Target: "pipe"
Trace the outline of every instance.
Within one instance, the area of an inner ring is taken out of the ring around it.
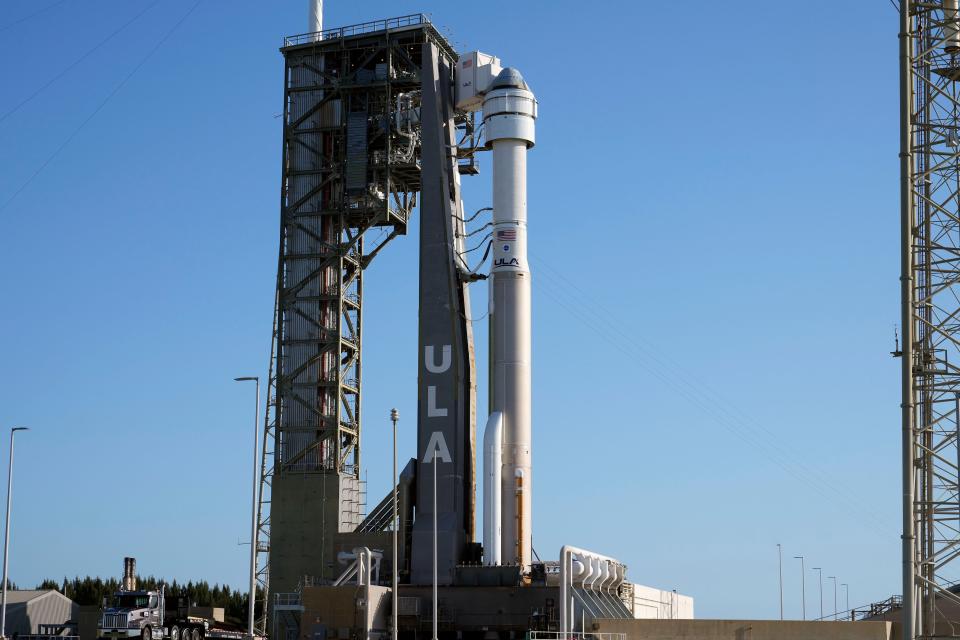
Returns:
[[[307,33],[317,33],[323,31],[323,0],[308,0],[308,16]]]
[[[124,557],[124,564],[123,590],[128,591],[137,591],[136,566],[136,562],[135,558],[129,557]]]
[[[488,566],[496,566],[501,564],[501,481],[503,426],[503,413],[494,411],[488,418],[483,437],[484,455],[484,483],[483,487],[484,493],[483,516],[484,516],[483,543],[484,564]]]
[[[560,549],[560,603],[561,639],[573,630],[574,625],[572,617],[574,612],[572,586],[579,582],[584,589],[595,590],[596,580],[601,579],[599,590],[602,592],[608,581],[610,590],[617,588],[625,581],[626,566],[614,558],[568,545]],[[574,567],[579,556],[580,568]]]
[[[524,542],[524,489],[523,484],[524,474],[523,469],[515,469],[515,510],[517,522],[515,547],[519,566],[526,566],[528,563],[528,559],[525,555]]]
[[[914,294],[912,255],[913,236],[912,159],[913,138],[911,121],[913,98],[911,19],[912,0],[901,0],[899,44],[900,80],[900,128],[901,266],[901,318],[903,341],[901,357],[902,463],[902,636],[904,640],[913,640],[916,635],[916,575],[914,503],[915,499],[915,487],[913,471],[914,444],[913,439],[914,421],[913,374],[914,354],[913,298]]]
[[[944,22],[943,29],[945,42],[944,43],[944,50],[949,53],[955,53],[960,52],[960,28],[958,28],[958,11],[960,11],[960,0],[943,0],[943,18]]]
[[[613,573],[609,564],[605,562],[601,562],[600,573],[599,586],[595,589],[603,594],[604,588],[611,579]]]

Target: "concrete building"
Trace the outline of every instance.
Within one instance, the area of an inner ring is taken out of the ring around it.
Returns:
[[[58,634],[69,623],[76,623],[79,616],[79,606],[56,590],[15,590],[7,592],[7,614],[6,623],[8,636],[18,636],[44,634]]]
[[[629,639],[664,640],[774,640],[898,640],[893,623],[881,621],[835,622],[760,620],[706,620],[600,619],[593,622],[592,631],[600,633],[623,633]]]
[[[633,614],[634,619],[694,619],[694,599],[690,596],[679,594],[674,591],[666,591],[638,584],[632,584]]]

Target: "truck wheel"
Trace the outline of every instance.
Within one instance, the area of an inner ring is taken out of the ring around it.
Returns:
[[[185,627],[180,630],[180,635],[178,640],[190,640],[191,636],[191,630],[187,627]]]
[[[151,627],[147,626],[142,629],[141,634],[141,640],[153,640],[152,636],[152,632]]]
[[[198,628],[193,628],[191,636],[191,640],[202,640],[202,634],[200,629]]]
[[[169,640],[180,640],[180,631],[178,625],[172,625],[169,631]]]

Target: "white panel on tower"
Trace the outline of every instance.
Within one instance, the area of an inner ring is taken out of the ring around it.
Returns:
[[[458,109],[470,111],[477,111],[481,109],[484,94],[501,70],[500,59],[494,56],[477,51],[460,54],[456,68],[456,87],[455,102]]]

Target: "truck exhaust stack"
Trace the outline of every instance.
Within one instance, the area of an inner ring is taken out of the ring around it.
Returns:
[[[127,591],[137,591],[136,566],[136,560],[132,557],[124,557],[124,569],[122,583],[122,590]]]

